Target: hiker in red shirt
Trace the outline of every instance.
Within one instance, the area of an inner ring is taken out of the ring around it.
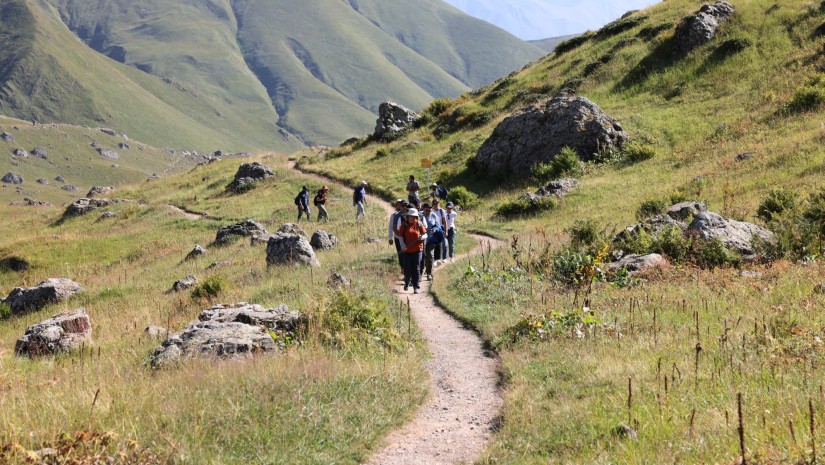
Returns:
[[[402,253],[402,259],[404,270],[404,290],[407,291],[411,283],[415,292],[417,295],[420,285],[420,267],[421,259],[427,237],[427,229],[420,221],[418,211],[414,208],[408,208],[406,220],[397,231],[401,245]]]

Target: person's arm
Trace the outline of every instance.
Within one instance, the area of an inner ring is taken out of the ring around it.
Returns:
[[[394,226],[396,214],[391,214],[388,226],[388,237],[389,245],[393,245],[394,241],[393,242],[394,236]]]

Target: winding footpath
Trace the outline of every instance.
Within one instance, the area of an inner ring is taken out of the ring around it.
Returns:
[[[434,300],[430,292],[432,282],[423,280],[420,294],[403,291],[403,282],[397,282],[395,292],[404,303],[409,302],[412,315],[422,333],[432,357],[426,364],[430,377],[430,396],[409,423],[386,438],[384,447],[367,461],[367,465],[441,465],[473,462],[479,457],[492,437],[502,404],[502,398],[498,383],[499,360],[485,351],[477,334],[465,328]],[[472,252],[455,258],[460,259],[488,248],[497,248],[502,242],[487,237],[473,236],[479,244]],[[370,201],[383,207],[389,216],[393,211],[392,207],[382,200],[372,197]],[[324,183],[335,183],[335,181],[313,174],[300,172]],[[437,267],[434,271],[434,279],[438,279],[439,273]],[[289,169],[295,169],[294,163],[288,163]]]

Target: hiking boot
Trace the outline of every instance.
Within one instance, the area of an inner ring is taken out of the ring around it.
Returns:
[[[418,288],[414,288],[414,289],[413,293],[416,294],[418,294],[419,293],[419,289]]]
[[[404,291],[408,291],[409,285],[407,284],[405,284],[403,288]]]

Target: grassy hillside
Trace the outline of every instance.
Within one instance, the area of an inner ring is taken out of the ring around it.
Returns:
[[[548,52],[553,52],[558,44],[562,42],[573,38],[579,36],[574,34],[575,35],[569,35],[537,40],[533,40],[527,41],[530,43]]]
[[[825,10],[810,2],[734,1],[737,13],[716,39],[681,59],[672,53],[674,24],[701,5],[694,1],[676,0],[661,3],[556,50],[561,50],[489,87],[431,106],[425,126],[390,144],[362,143],[302,159],[302,167],[346,179],[364,178],[387,197],[401,196],[408,174],[424,178],[420,158],[434,158],[433,178],[453,189],[463,186],[480,197],[478,205],[460,215],[459,229],[483,231],[510,240],[510,247],[493,254],[484,266],[476,259],[449,270],[449,278],[436,283],[437,296],[458,316],[477,329],[502,357],[505,398],[502,427],[481,463],[740,463],[737,394],[742,393],[743,439],[748,463],[814,463],[814,449],[822,451],[822,340],[825,321],[817,310],[821,305],[822,256],[815,243],[804,251],[805,261],[792,256],[760,265],[743,261],[714,268],[696,257],[678,262],[661,272],[625,281],[606,271],[608,258],[600,252],[615,232],[634,222],[644,201],[665,203],[677,198],[706,201],[712,211],[772,228],[779,234],[800,234],[789,225],[801,216],[802,207],[785,215],[782,224],[757,218],[757,208],[774,188],[794,192],[804,208],[814,209],[825,180],[822,122],[824,42],[817,31],[825,20]],[[538,179],[505,179],[480,176],[471,160],[497,124],[523,107],[554,96],[559,89],[572,87],[616,117],[639,145],[655,152],[653,159],[634,162],[621,156],[600,164],[583,164],[578,189],[545,212],[503,218],[500,207],[541,186]],[[594,237],[593,246],[571,245],[571,237],[587,233]]]

